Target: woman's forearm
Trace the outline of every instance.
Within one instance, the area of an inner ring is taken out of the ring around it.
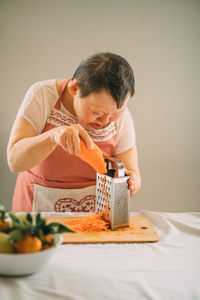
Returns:
[[[62,147],[64,151],[65,151],[72,155],[79,155],[81,150],[80,143],[80,137],[84,140],[88,148],[93,149],[93,142],[91,138],[85,130],[80,124],[76,124],[69,126],[59,126],[38,135],[35,129],[27,120],[22,117],[18,117],[15,122],[12,129],[7,149],[7,155],[8,163],[10,170],[14,173],[22,172],[22,171],[31,169],[35,166],[40,163],[50,155],[58,145]]]
[[[19,140],[14,143],[10,143],[7,150],[8,164],[10,169],[13,173],[17,173],[26,170],[30,169],[36,165],[41,162],[52,152],[53,152],[57,145],[54,138],[55,134],[55,128],[39,135],[28,137],[23,138]]]

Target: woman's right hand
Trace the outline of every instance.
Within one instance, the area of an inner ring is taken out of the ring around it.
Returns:
[[[54,136],[54,140],[56,144],[62,146],[62,148],[70,154],[73,155],[79,156],[81,151],[80,140],[80,138],[85,141],[86,144],[89,149],[93,149],[93,142],[91,138],[84,128],[79,124],[74,124],[76,125],[67,126],[63,126],[55,128]]]

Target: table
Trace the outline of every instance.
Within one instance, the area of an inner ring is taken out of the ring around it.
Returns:
[[[145,216],[149,219],[160,238],[159,242],[155,243],[111,244],[59,245],[48,263],[40,272],[29,276],[17,277],[0,277],[0,298],[4,300],[22,300],[31,299],[44,300],[58,299],[80,300],[84,299],[99,300],[107,299],[122,300],[136,299],[169,300],[200,299],[200,212],[176,213],[171,213],[142,210],[131,214]]]

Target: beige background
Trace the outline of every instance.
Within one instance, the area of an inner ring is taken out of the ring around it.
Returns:
[[[99,1],[91,0],[0,0],[0,22],[1,100],[1,123],[0,130],[1,152],[1,180],[0,184],[1,198],[10,210],[12,197],[16,176],[9,171],[6,159],[6,148],[10,131],[17,111],[27,89],[36,81],[55,78],[65,78],[70,77],[81,60],[94,52],[105,51],[112,51],[125,57],[133,67],[136,79],[136,93],[129,105],[135,123],[140,166],[143,183],[141,191],[132,201],[132,210],[144,209],[162,211],[194,211],[199,210],[199,188],[200,184],[199,175],[199,139],[200,65],[199,61],[200,45],[199,39],[200,33],[200,1],[190,0],[103,0]]]

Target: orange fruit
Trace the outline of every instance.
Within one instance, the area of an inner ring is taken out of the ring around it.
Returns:
[[[2,230],[9,228],[9,222],[0,220],[0,231],[4,231]]]
[[[42,248],[42,241],[36,236],[31,236],[30,234],[26,234],[26,236],[22,239],[18,240],[15,246],[18,253],[28,253],[37,252],[41,250]]]
[[[45,237],[45,241],[47,241],[49,243],[53,243],[53,238],[52,234],[47,234]]]
[[[43,247],[43,249],[47,249],[53,247],[54,247],[54,239],[52,234],[47,234],[45,237],[45,241],[49,243],[51,243],[51,245],[45,244]]]

